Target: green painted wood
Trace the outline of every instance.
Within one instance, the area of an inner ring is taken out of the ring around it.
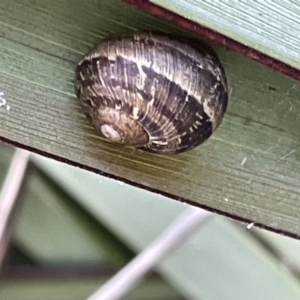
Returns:
[[[103,1],[95,0],[86,1],[72,0],[55,1],[55,5],[48,1],[18,0],[14,1],[2,0],[0,6],[0,86],[10,108],[0,107],[0,137],[10,140],[54,156],[84,165],[142,186],[167,193],[174,198],[185,198],[197,205],[204,205],[212,209],[297,235],[300,231],[299,181],[300,137],[299,97],[300,83],[281,74],[220,47],[213,45],[226,69],[232,91],[228,112],[223,123],[215,135],[205,144],[192,151],[176,156],[157,156],[111,144],[99,137],[83,115],[74,96],[73,85],[73,75],[75,64],[90,47],[108,34],[136,29],[158,29],[179,34],[184,32],[172,25],[140,11],[118,0]]]
[[[285,1],[275,0],[269,1],[259,0],[255,1],[193,0],[151,0],[149,1],[186,18],[231,38],[241,43],[288,64],[296,68],[300,69],[300,43],[299,36],[300,20],[299,22],[300,7],[298,1]]]

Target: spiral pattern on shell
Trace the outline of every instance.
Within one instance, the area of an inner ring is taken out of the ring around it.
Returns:
[[[75,79],[75,91],[83,110],[97,130],[109,140],[156,153],[178,153],[191,149],[207,140],[220,124],[227,108],[228,96],[227,80],[223,67],[212,50],[198,41],[150,33],[136,33],[107,38],[88,53],[77,65]]]

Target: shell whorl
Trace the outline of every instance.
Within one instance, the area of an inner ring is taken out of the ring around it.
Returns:
[[[158,153],[178,153],[193,148],[207,140],[221,122],[227,106],[228,94],[226,75],[218,59],[211,50],[197,41],[185,40],[179,40],[169,36],[165,36],[148,33],[137,33],[130,35],[123,35],[104,40],[86,55],[77,66],[75,80],[75,86],[76,94],[86,115],[90,118],[95,128],[110,140]]]

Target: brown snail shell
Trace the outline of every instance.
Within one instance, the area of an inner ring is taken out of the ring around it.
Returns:
[[[121,143],[157,153],[178,153],[191,149],[207,140],[220,124],[226,110],[228,99],[228,92],[226,76],[224,70],[215,54],[208,48],[198,41],[182,39],[150,33],[135,33],[108,38],[104,40],[87,54],[79,63],[76,69],[75,82],[76,94],[85,113],[91,120],[95,128],[111,141]]]

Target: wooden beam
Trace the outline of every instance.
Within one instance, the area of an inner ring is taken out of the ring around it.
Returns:
[[[214,44],[212,46],[218,54],[226,70],[232,92],[228,112],[223,123],[214,136],[205,144],[187,153],[176,156],[158,156],[110,144],[99,137],[84,116],[74,95],[73,86],[74,67],[81,56],[103,37],[112,33],[138,29],[151,29],[180,34],[185,32],[171,24],[147,14],[118,0],[98,1],[64,0],[53,4],[46,0],[37,1],[25,0],[3,0],[0,4],[0,88],[7,105],[0,108],[0,132],[1,140],[74,165],[115,178],[152,191],[247,222],[253,222],[260,226],[295,237],[299,236],[300,195],[299,182],[300,136],[299,129],[300,123],[299,82]]]

